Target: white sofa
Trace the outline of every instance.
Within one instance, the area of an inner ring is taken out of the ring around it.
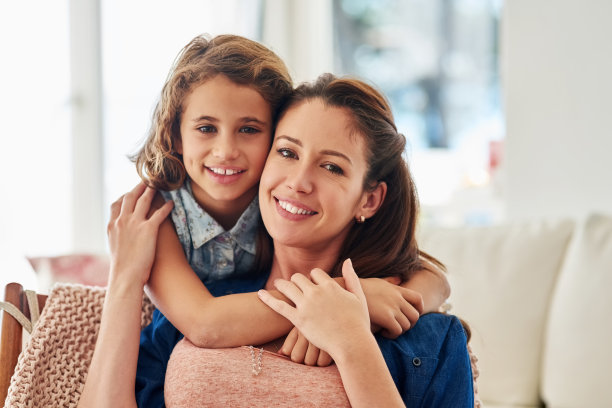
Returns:
[[[420,247],[446,264],[452,289],[451,312],[464,318],[472,328],[472,347],[479,360],[480,376],[478,380],[479,395],[486,408],[529,407],[612,407],[612,381],[609,374],[612,366],[612,216],[593,215],[579,221],[527,222],[490,227],[439,228],[423,227],[419,230]]]

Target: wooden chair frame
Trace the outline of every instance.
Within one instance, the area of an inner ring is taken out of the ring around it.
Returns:
[[[10,385],[10,381],[22,349],[22,338],[23,328],[19,322],[11,315],[7,312],[3,310],[2,324],[0,340],[0,402],[4,402]],[[31,316],[24,288],[18,283],[12,283],[6,284],[4,297],[4,301],[12,304],[30,320]],[[39,312],[42,312],[48,295],[37,294],[39,308]]]

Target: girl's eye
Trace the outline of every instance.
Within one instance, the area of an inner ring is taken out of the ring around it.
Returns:
[[[340,167],[336,165],[331,163],[326,163],[328,164],[324,164],[322,167],[327,170],[334,174],[340,175],[344,175],[344,171]]]
[[[239,132],[242,133],[247,133],[252,134],[261,132],[260,131],[260,130],[256,128],[248,126],[246,126],[241,128],[240,128]]]
[[[196,128],[202,133],[211,133],[216,131],[216,129],[214,126],[210,125],[206,125]]]
[[[297,156],[291,149],[285,148],[280,148],[276,151],[284,158],[297,158]]]

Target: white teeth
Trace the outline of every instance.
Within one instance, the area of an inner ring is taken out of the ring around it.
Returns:
[[[209,168],[213,173],[221,175],[232,175],[237,174],[242,172],[243,171],[230,169],[216,168],[211,167]]]
[[[306,209],[299,208],[292,205],[287,202],[279,200],[279,205],[285,210],[293,214],[304,215],[309,215],[314,214],[314,212],[305,210]]]

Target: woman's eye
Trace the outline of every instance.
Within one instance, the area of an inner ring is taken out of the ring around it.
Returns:
[[[297,158],[297,155],[290,149],[284,148],[280,148],[276,151],[284,158]]]
[[[241,128],[240,128],[239,132],[242,133],[250,133],[248,134],[259,133],[260,131],[260,130],[256,128],[248,126],[246,126]]]
[[[216,129],[214,126],[210,125],[204,125],[206,126],[201,126],[196,129],[203,133],[211,133],[216,131]]]
[[[344,171],[340,167],[336,165],[331,163],[326,163],[328,164],[324,164],[322,167],[327,170],[334,174],[340,175],[344,175]]]

